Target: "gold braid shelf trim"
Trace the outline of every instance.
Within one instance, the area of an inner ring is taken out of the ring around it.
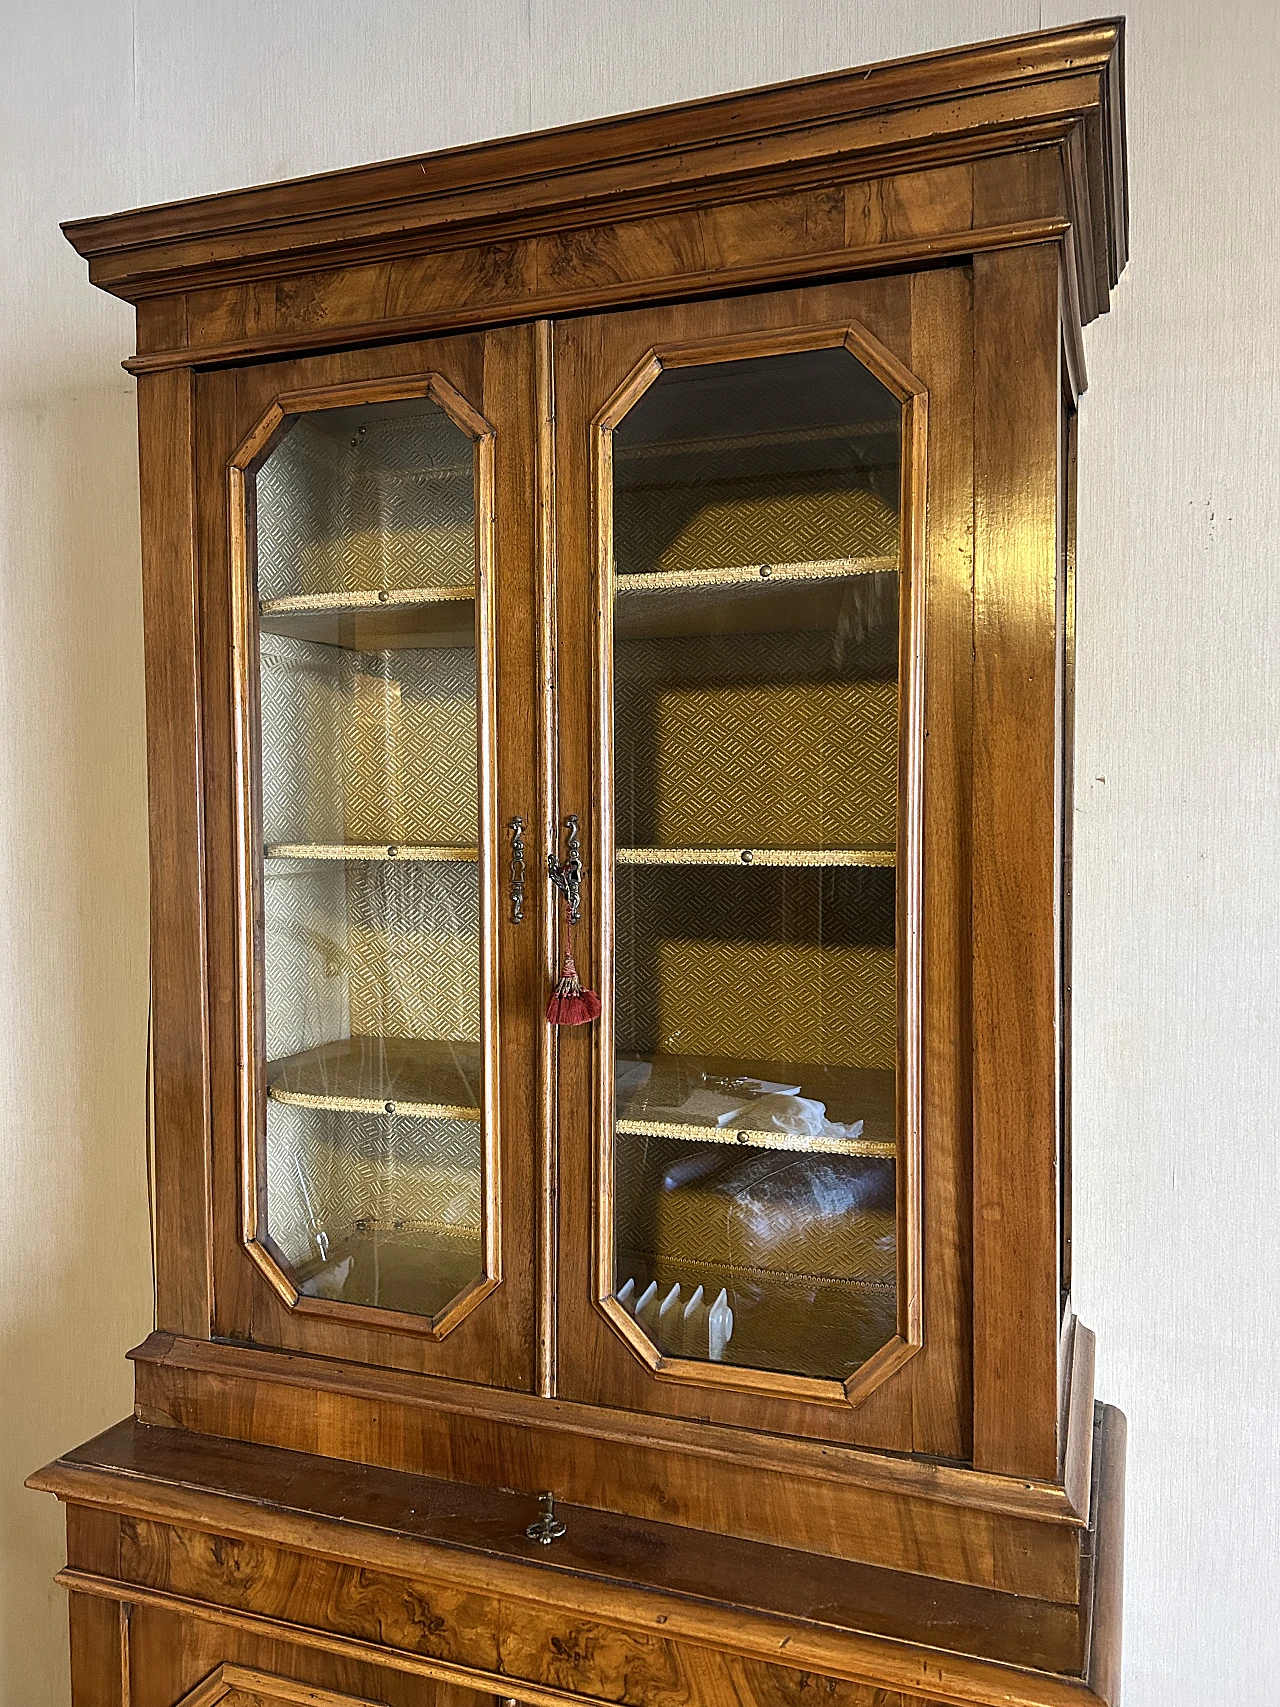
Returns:
[[[780,867],[868,867],[891,868],[896,865],[896,852],[885,849],[705,848],[623,847],[616,850],[616,862],[620,865],[710,865]]]
[[[621,1135],[666,1138],[769,1150],[888,1159],[896,1159],[896,1145],[892,1142],[801,1134],[729,1126],[717,1127],[695,1124],[621,1118],[616,1121],[616,1131]]]
[[[474,862],[478,860],[478,848],[463,846],[442,846],[407,844],[301,844],[267,844],[265,852],[267,858],[336,861],[361,861]]]
[[[479,1225],[451,1223],[416,1216],[396,1217],[362,1215],[347,1225],[325,1228],[329,1235],[331,1252],[335,1245],[369,1234],[385,1235],[396,1238],[400,1243],[409,1243],[417,1236],[425,1234],[444,1240],[452,1240],[460,1243],[474,1241],[482,1233]]]
[[[410,606],[452,601],[470,601],[474,599],[474,587],[470,585],[436,586],[404,590],[339,591],[330,593],[281,597],[262,601],[260,609],[263,615],[294,611],[332,611],[355,610],[393,606]]]
[[[834,580],[852,576],[896,572],[899,566],[897,557],[843,558],[783,563],[768,563],[715,568],[634,573],[614,573],[615,594],[722,585],[740,585]]]
[[[414,1118],[480,1121],[481,1115],[479,1108],[454,1105],[311,1094],[284,1090],[271,1087],[268,1091],[269,1099],[283,1104],[301,1107],[361,1113],[389,1114]]]

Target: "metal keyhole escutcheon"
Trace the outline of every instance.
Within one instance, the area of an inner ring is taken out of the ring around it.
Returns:
[[[510,879],[510,914],[512,922],[517,923],[524,920],[525,877],[524,823],[520,816],[511,818],[508,825],[511,840]]]

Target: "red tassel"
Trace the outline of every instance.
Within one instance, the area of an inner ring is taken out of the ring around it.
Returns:
[[[594,991],[584,988],[580,982],[571,948],[566,949],[562,974],[546,1010],[546,1017],[551,1024],[569,1026],[585,1024],[597,1019],[601,1012],[601,1000]]]

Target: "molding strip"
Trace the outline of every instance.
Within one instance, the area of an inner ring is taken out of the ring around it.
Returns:
[[[979,1660],[955,1658],[943,1650],[855,1633],[841,1639],[846,1654],[838,1661],[797,1630],[787,1634],[780,1623],[772,1634],[754,1642],[735,1626],[736,1641],[726,1657],[743,1657],[790,1671],[807,1672],[820,1668],[822,1676],[862,1685],[903,1690],[952,1707],[987,1707],[997,1694],[1005,1707],[1103,1707],[1099,1697],[1081,1680]],[[220,1624],[269,1640],[324,1651],[335,1656],[513,1699],[530,1707],[582,1707],[584,1696],[520,1678],[415,1654],[271,1617],[69,1568],[57,1574],[55,1581],[66,1590]],[[725,1651],[711,1633],[684,1630],[665,1613],[632,1620],[609,1620],[620,1628],[633,1628],[651,1639]]]
[[[401,341],[433,334],[523,321],[534,315],[548,318],[668,297],[689,298],[725,295],[740,289],[875,272],[963,257],[979,252],[1060,241],[1072,232],[1071,220],[1057,216],[805,255],[790,251],[750,265],[665,274],[641,280],[605,280],[586,289],[513,290],[511,297],[478,307],[474,300],[462,300],[454,307],[354,324],[333,323],[294,331],[275,328],[251,337],[149,351],[125,360],[121,366],[135,375],[186,366],[198,367],[252,362],[268,356]]]

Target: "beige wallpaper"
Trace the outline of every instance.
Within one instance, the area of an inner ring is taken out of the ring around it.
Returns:
[[[117,364],[132,347],[129,310],[91,290],[56,221],[1040,27],[1109,8],[1031,0],[477,0],[292,0],[6,0],[0,74],[0,863],[0,1010],[0,1704],[49,1707],[68,1701],[64,1601],[49,1579],[63,1559],[60,1511],[20,1486],[24,1473],[126,1413],[131,1392],[123,1351],[148,1330],[150,1289],[143,1146],[147,879],[132,385]],[[1276,480],[1280,61],[1275,0],[1131,0],[1128,54],[1133,256],[1110,317],[1092,328],[1082,430],[1077,827],[1076,1306],[1099,1335],[1099,1390],[1129,1413],[1126,1707],[1251,1706],[1278,1699],[1280,1363],[1271,1344],[1280,1202],[1280,752],[1280,483]]]

